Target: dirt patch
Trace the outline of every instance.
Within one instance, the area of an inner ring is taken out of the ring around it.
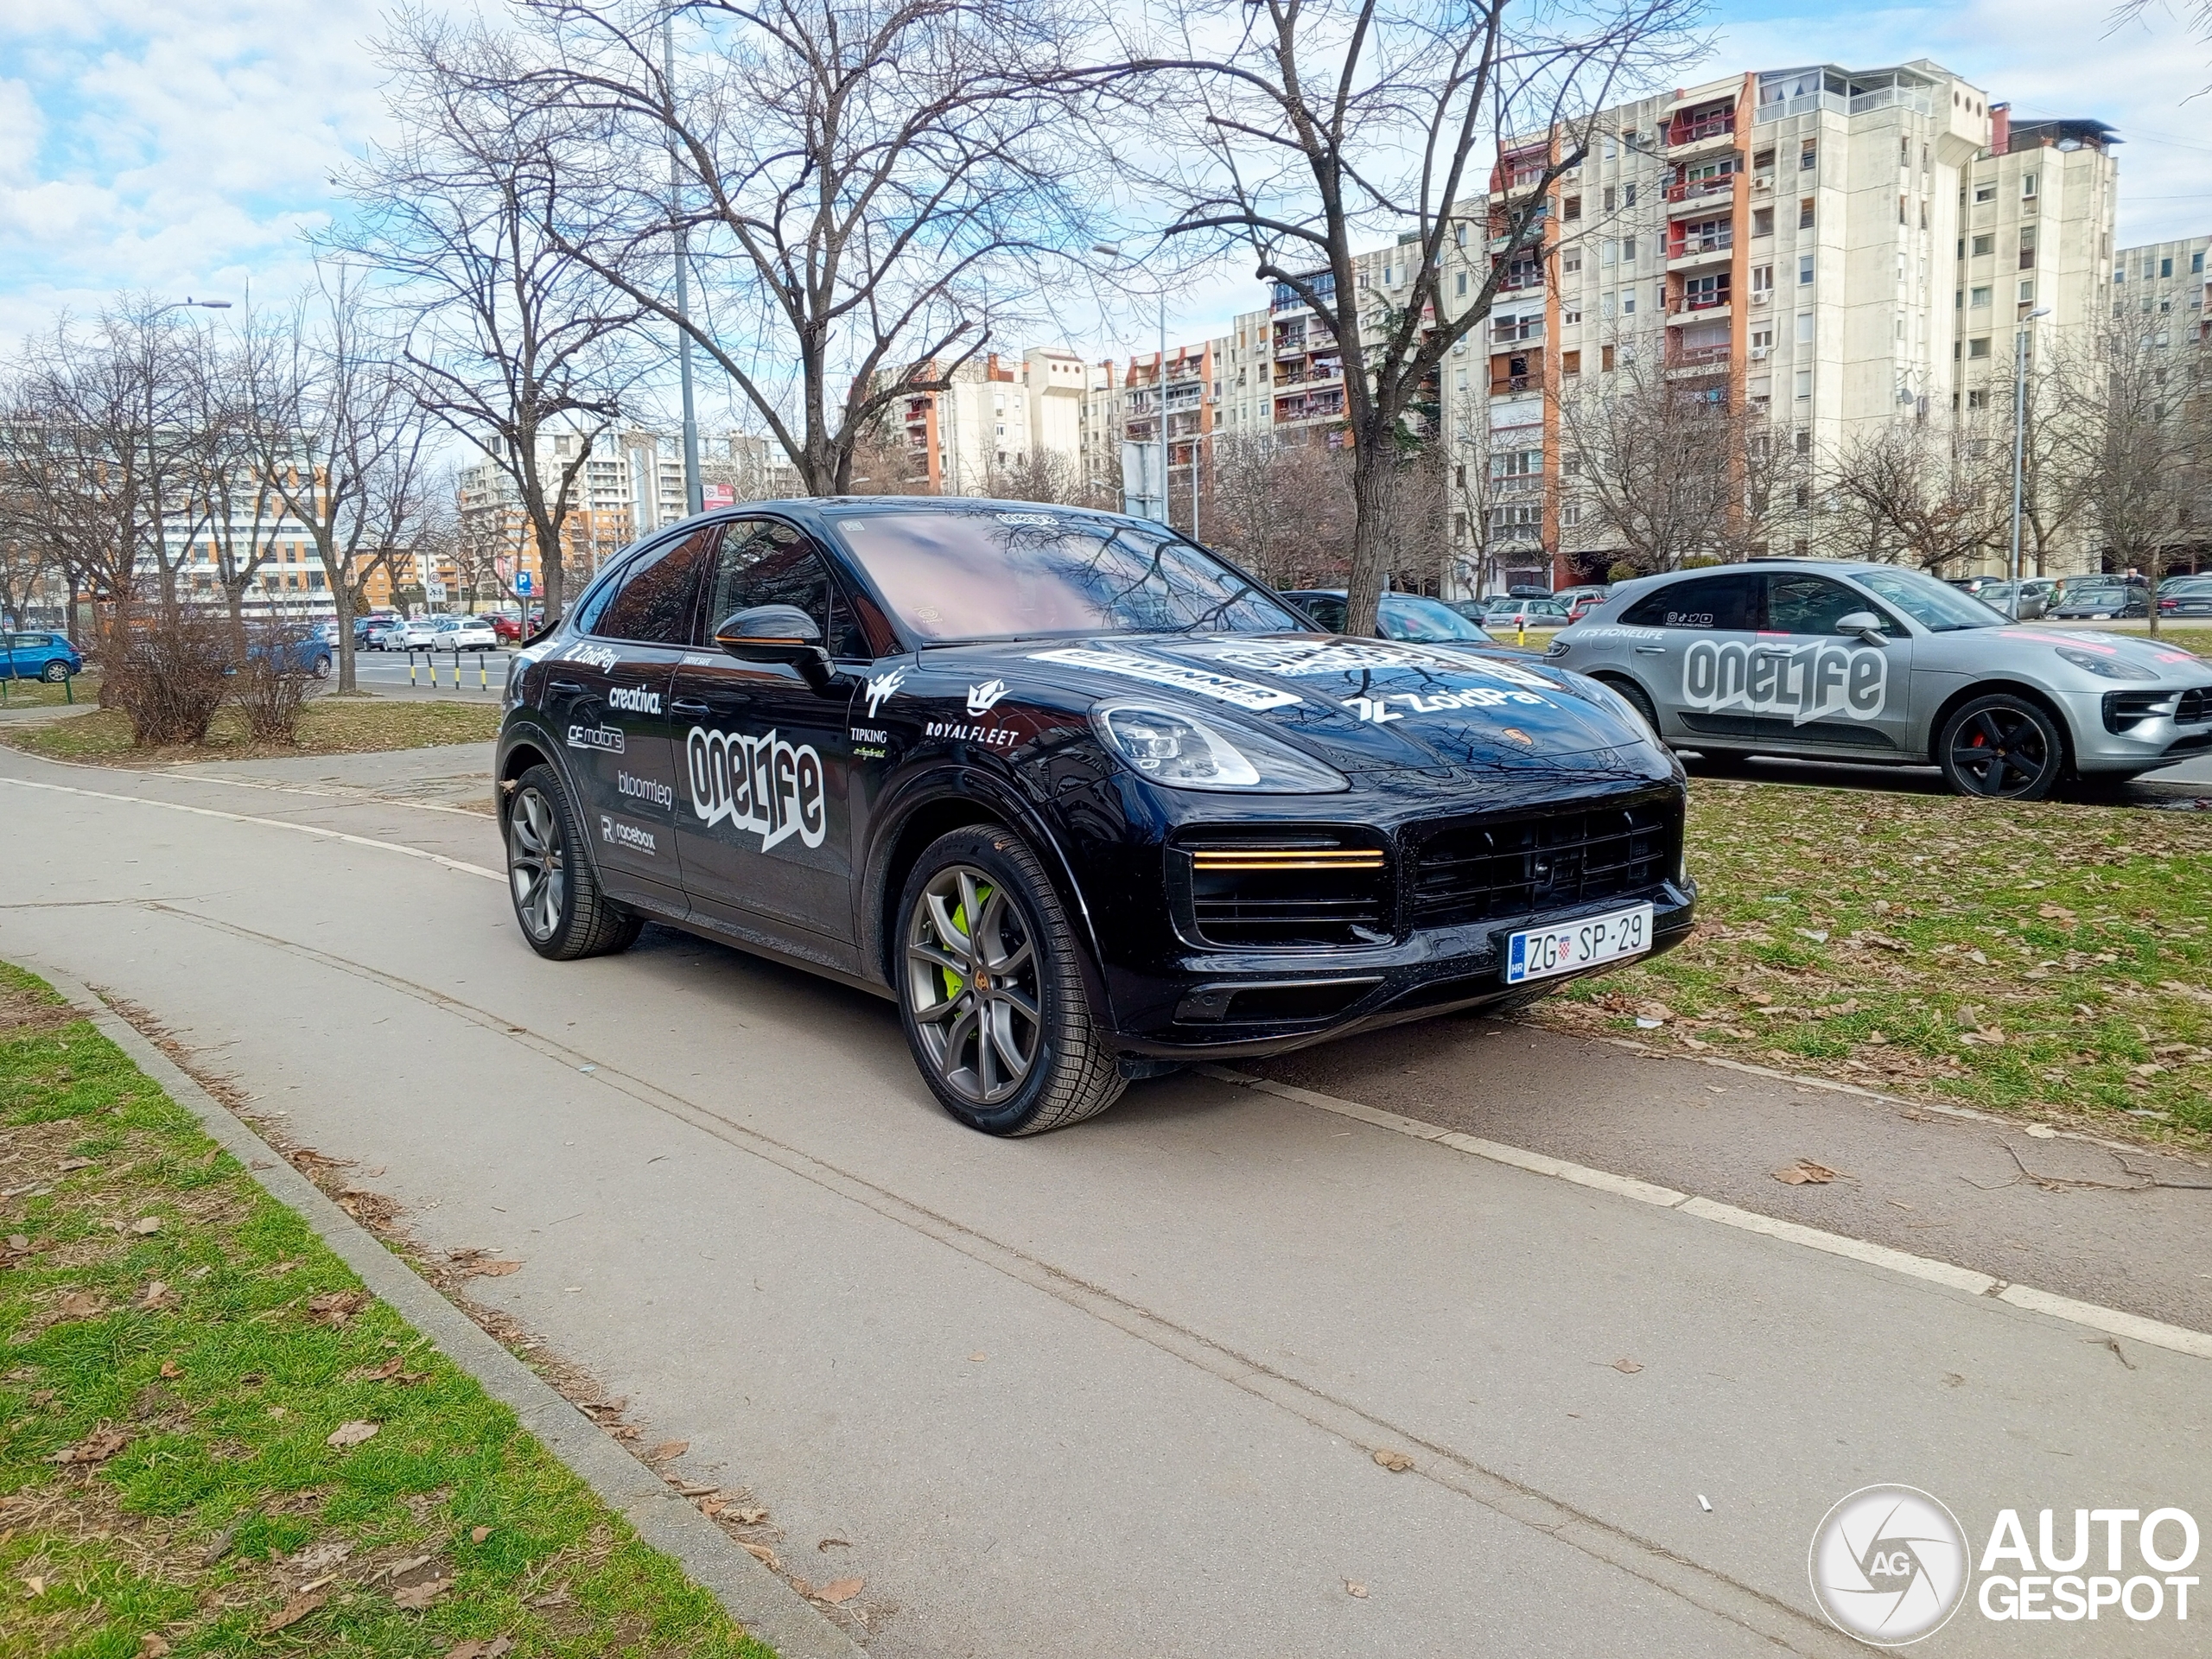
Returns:
[[[67,1025],[80,1016],[67,1004],[29,990],[0,986],[0,1042],[10,1041]]]

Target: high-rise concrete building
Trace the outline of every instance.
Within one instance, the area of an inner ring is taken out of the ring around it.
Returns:
[[[2113,257],[2111,274],[2110,315],[2116,321],[2130,316],[2147,320],[2153,340],[2163,336],[2172,344],[2212,339],[2212,310],[2206,302],[2212,295],[2212,276],[2206,269],[2207,251],[2212,249],[2212,238],[2201,236],[2122,249]]]
[[[1021,467],[1033,454],[1063,456],[1071,470],[1080,463],[1084,437],[1084,408],[1093,378],[1083,359],[1071,352],[1032,347],[1017,362],[994,352],[969,359],[952,370],[945,390],[911,393],[896,413],[908,451],[909,487],[925,493],[976,496],[989,493],[993,476]]]

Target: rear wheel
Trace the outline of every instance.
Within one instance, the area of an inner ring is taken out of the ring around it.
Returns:
[[[893,969],[904,1029],[924,1078],[949,1113],[971,1128],[998,1135],[1025,1135],[1064,1127],[1102,1111],[1121,1095],[1126,1080],[1091,1016],[1077,958],[1077,944],[1058,899],[1033,852],[1018,835],[998,829],[964,829],[944,836],[926,850],[906,880],[899,912],[899,957]]]
[[[48,683],[60,683],[69,678],[70,671],[67,663],[59,659],[49,660],[42,671],[41,677]]]
[[[622,951],[635,941],[643,925],[640,918],[617,906],[604,895],[587,855],[566,791],[553,768],[541,764],[523,773],[508,808],[506,840],[511,898],[526,940],[539,955],[555,961]]]
[[[1939,737],[1936,754],[1948,785],[1955,793],[2012,800],[2039,800],[2048,796],[2065,772],[2066,751],[2063,736],[2052,717],[2039,707],[2012,694],[1998,694],[1971,700],[1950,716]]]

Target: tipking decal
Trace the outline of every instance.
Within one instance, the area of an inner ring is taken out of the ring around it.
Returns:
[[[657,856],[657,840],[654,833],[607,814],[601,814],[601,825],[603,841],[642,853],[647,856]]]
[[[969,715],[980,715],[986,713],[1007,694],[1009,688],[1003,680],[995,678],[978,685],[970,686],[968,690],[966,705]]]
[[[990,727],[952,721],[930,721],[925,727],[925,736],[970,742],[994,748],[1010,748],[1017,741],[1019,734],[1014,728],[1007,727]]]
[[[1795,727],[1837,715],[1864,722],[1878,719],[1885,704],[1888,659],[1882,647],[1849,647],[1825,639],[1796,647],[1701,639],[1691,644],[1685,659],[1682,700],[1691,709],[1706,712],[1740,709],[1759,714],[1789,714]]]
[[[617,686],[609,690],[607,700],[612,707],[631,712],[658,715],[663,711],[660,693],[642,688]]]
[[[672,805],[673,791],[671,785],[654,779],[639,778],[624,772],[618,772],[618,792],[626,797],[645,800],[665,811]]]
[[[1033,653],[1030,659],[1091,670],[1178,689],[1258,712],[1302,702],[1297,695],[1181,664],[1104,649],[1073,647]]]
[[[572,646],[561,654],[560,660],[575,662],[588,667],[601,669],[611,668],[617,660],[617,652],[605,646],[586,643]]]
[[[764,852],[795,835],[809,848],[821,846],[826,834],[826,802],[821,760],[812,746],[788,744],[773,731],[758,738],[693,727],[685,745],[692,807],[696,816],[709,826],[725,821],[761,836]]]
[[[1533,692],[1478,687],[1459,690],[1427,693],[1399,693],[1350,699],[1345,707],[1364,722],[1379,724],[1404,718],[1406,715],[1389,707],[1392,703],[1414,714],[1434,714],[1468,709],[1493,709],[1510,704],[1548,706],[1549,700]]]
[[[615,753],[626,753],[625,735],[620,729],[607,727],[588,727],[573,724],[567,730],[566,740],[569,747],[596,749]]]
[[[867,678],[865,688],[868,718],[874,720],[878,716],[881,705],[899,690],[907,677],[907,670],[901,668]]]

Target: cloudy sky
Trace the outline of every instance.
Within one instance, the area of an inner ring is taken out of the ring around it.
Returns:
[[[385,120],[369,46],[382,8],[361,0],[0,0],[0,345],[45,327],[64,308],[83,312],[119,288],[175,297],[284,294],[302,276],[300,237],[333,212],[329,176]],[[1849,14],[1796,0],[1719,0],[1712,73],[1830,60],[1863,67],[1929,56],[1976,81],[2024,116],[2089,116],[2113,123],[2123,135],[2121,245],[2212,229],[2212,99],[2190,101],[2212,78],[2212,50],[2190,41],[2170,16],[2112,31],[2102,0],[1988,0]],[[1230,280],[1188,298],[1169,324],[1176,337],[1199,337],[1257,302],[1254,285]],[[1076,340],[1084,350],[1109,349],[1110,341]]]

